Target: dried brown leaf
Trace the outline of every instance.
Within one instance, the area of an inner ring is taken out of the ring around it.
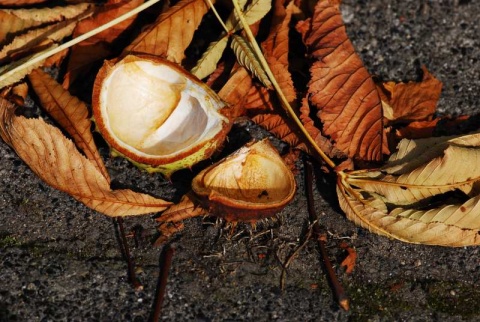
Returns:
[[[39,51],[36,47],[42,49],[71,35],[77,22],[75,21],[67,21],[41,28],[35,29],[14,38],[12,42],[3,47],[0,53],[0,61],[13,60],[31,53]]]
[[[68,89],[72,83],[79,77],[86,74],[90,71],[89,65],[94,62],[98,61],[107,57],[111,53],[110,44],[132,24],[136,17],[135,15],[90,38],[72,47],[63,86]],[[77,25],[73,33],[73,37],[75,38],[107,23],[139,6],[145,0],[133,0],[129,1],[119,0],[110,0],[102,6],[93,16],[83,20]]]
[[[103,175],[109,182],[109,174],[98,151],[91,132],[91,126],[92,124],[86,104],[73,96],[67,91],[49,75],[38,68],[30,73],[29,79],[43,107],[60,125],[71,136],[78,147]]]
[[[299,148],[305,150],[306,148],[303,143],[299,137],[296,133],[292,131],[293,125],[288,123],[288,119],[276,113],[264,113],[254,116],[252,119],[255,123],[261,126],[271,133],[276,137],[281,140],[289,144],[295,148]]]
[[[353,271],[355,267],[357,257],[357,253],[355,249],[347,245],[349,244],[342,242],[340,245],[341,248],[346,250],[348,253],[347,257],[341,262],[340,266],[344,266],[346,269],[345,273],[346,272],[347,274],[351,274]]]
[[[171,7],[165,12],[160,15],[154,24],[144,31],[124,50],[123,55],[130,53],[143,53],[161,56],[169,60],[180,64],[184,57],[184,51],[189,45],[193,37],[194,32],[198,27],[204,15],[209,9],[207,2],[203,0],[183,0]]]
[[[164,212],[156,220],[160,222],[177,222],[181,221],[185,219],[206,215],[208,212],[204,209],[195,201],[194,197],[189,194],[185,194],[179,203],[173,205]]]
[[[42,25],[59,22],[73,18],[79,15],[89,9],[91,5],[84,3],[79,4],[63,6],[64,7],[44,8],[38,9],[34,8],[30,9],[4,9],[0,10],[0,44],[3,44],[9,38],[29,29],[34,27],[38,27]]]
[[[275,98],[275,94],[271,91],[264,87],[259,84],[253,84],[248,93],[245,101],[244,106],[250,116],[254,116],[261,113],[272,113],[275,109],[274,104]],[[277,101],[275,104],[279,103]]]
[[[442,83],[431,74],[429,72],[424,65],[422,66],[423,74],[423,78],[421,82],[415,82],[401,83],[389,82],[377,85],[379,94],[381,98],[384,115],[390,122],[408,122],[426,120],[431,120],[435,112],[437,103],[441,93]]]
[[[296,98],[296,93],[290,73],[288,69],[289,64],[288,60],[289,46],[289,38],[288,34],[290,30],[289,26],[291,19],[293,7],[293,2],[289,3],[285,9],[284,4],[285,0],[276,0],[274,4],[274,10],[272,20],[272,26],[268,37],[262,44],[263,53],[272,72],[288,102],[293,103]]]
[[[463,123],[471,117],[463,115],[455,118],[447,116],[446,117],[436,118],[430,121],[415,121],[410,123],[406,126],[398,129],[394,132],[397,139],[404,139],[402,138],[413,139],[426,138],[434,136],[438,136],[440,132],[442,136],[443,135],[451,135],[458,131],[458,127]]]
[[[341,207],[350,219],[373,232],[409,242],[450,246],[480,245],[480,236],[478,232],[480,228],[480,198],[479,194],[480,172],[480,133],[470,135],[412,140],[402,140],[396,153],[392,155],[385,166],[377,170],[361,170],[349,172],[339,172],[337,191]]]
[[[231,106],[232,114],[231,119],[234,119],[239,116],[244,114],[244,109],[243,104],[250,89],[252,85],[252,81],[251,77],[245,68],[240,67],[233,71],[231,76],[219,92],[220,98]]]
[[[333,146],[329,139],[323,136],[321,132],[314,123],[313,119],[310,116],[311,111],[307,97],[302,100],[302,105],[300,109],[300,119],[306,130],[314,140],[317,145],[322,149],[322,151],[332,158],[344,158],[346,157],[345,153]],[[308,149],[308,145],[304,144],[305,148],[303,149],[312,154],[314,153]]]
[[[297,29],[301,32],[305,44],[310,52],[310,56],[316,59],[310,69],[311,77],[309,84],[310,100],[318,110],[317,114],[323,123],[323,133],[331,137],[336,143],[336,147],[345,152],[350,157],[363,160],[381,160],[383,155],[388,153],[387,141],[383,129],[383,119],[381,102],[374,83],[355,51],[346,33],[338,6],[328,0],[318,2],[312,19],[308,19],[298,24]]]
[[[46,2],[49,0],[0,0],[0,5],[3,6],[11,7],[20,6],[30,5],[44,3],[42,2]]]
[[[0,106],[0,135],[4,141],[12,147],[15,151],[41,179],[51,186],[70,195],[90,208],[108,216],[123,216],[138,215],[162,211],[169,207],[170,203],[145,194],[137,193],[127,189],[117,190],[111,190],[107,180],[89,160],[79,153],[72,141],[65,138],[59,129],[50,125],[39,119],[27,119],[21,116],[14,116],[14,107],[6,101],[2,100]]]
[[[480,228],[480,218],[478,210],[480,206],[480,196],[475,197],[462,204],[445,205],[437,208],[420,210],[399,208],[388,211],[385,203],[375,198],[365,190],[353,188],[341,180],[337,185],[337,192],[340,206],[350,220],[374,233],[407,242],[412,243],[458,247],[476,245],[480,245],[480,236],[478,232]]]
[[[39,67],[44,64],[45,60],[41,60],[30,66],[26,68],[22,68],[16,71],[12,74],[5,76],[6,74],[20,66],[25,65],[28,61],[36,59],[37,57],[54,48],[58,46],[57,44],[53,44],[39,53],[35,53],[26,57],[22,58],[7,65],[0,67],[0,75],[2,76],[2,80],[0,82],[0,89],[5,87],[16,83],[22,79],[34,69]]]

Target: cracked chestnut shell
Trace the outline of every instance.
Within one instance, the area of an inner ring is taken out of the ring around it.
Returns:
[[[252,221],[271,216],[281,210],[293,199],[296,189],[296,184],[294,176],[276,150],[266,138],[258,142],[248,144],[222,160],[200,172],[192,181],[192,190],[199,197],[200,201],[212,214],[224,218],[228,221]]]
[[[231,127],[228,105],[220,99],[216,93],[194,76],[175,64],[154,56],[139,56],[129,55],[119,61],[106,61],[97,75],[94,85],[92,101],[93,113],[97,129],[111,147],[113,155],[123,156],[138,166],[150,172],[156,171],[161,172],[168,177],[175,171],[192,166],[196,163],[207,158],[220,147]]]

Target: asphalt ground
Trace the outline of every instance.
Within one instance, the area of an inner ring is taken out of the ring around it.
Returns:
[[[321,226],[329,234],[328,250],[335,269],[351,301],[350,312],[341,311],[334,299],[314,243],[307,243],[287,269],[285,290],[280,289],[281,265],[302,241],[308,226],[303,168],[299,163],[298,192],[294,201],[278,215],[278,219],[259,224],[255,230],[242,224],[232,233],[213,218],[196,218],[185,222],[185,229],[174,239],[175,250],[161,320],[172,321],[408,321],[474,321],[480,319],[480,263],[478,247],[450,248],[408,244],[372,234],[348,221],[336,205],[334,187],[328,179],[320,175],[315,184],[315,198]],[[161,249],[152,247],[151,236],[155,231],[155,222],[152,216],[125,219],[127,232],[137,231],[138,241],[128,238],[143,291],[135,291],[128,282],[125,262],[119,249],[117,228],[113,220],[90,210],[63,193],[53,190],[38,179],[7,145],[0,141],[0,315],[0,321],[147,321],[152,312],[153,300],[157,284]],[[412,80],[418,78],[420,66],[425,65],[444,85],[438,108],[439,114],[478,114],[478,94],[480,90],[480,3],[466,0],[410,1],[360,1],[346,0],[342,6],[348,33],[370,72],[385,80]],[[190,174],[184,173],[185,180],[172,185],[159,176],[142,173],[124,160],[108,158],[108,150],[102,148],[107,166],[116,185],[132,187],[167,198],[174,198],[184,187]],[[230,149],[249,136],[260,137],[269,135],[247,122],[234,127]],[[347,275],[339,264],[346,255],[339,245],[343,241],[356,248],[358,257],[353,274]]]

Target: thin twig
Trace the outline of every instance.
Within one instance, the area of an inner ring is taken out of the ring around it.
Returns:
[[[322,233],[319,225],[314,205],[313,192],[313,165],[309,160],[305,160],[305,179],[307,202],[307,208],[309,213],[310,221],[314,223],[313,228],[314,233],[323,263],[335,296],[341,308],[347,311],[349,310],[349,300],[345,292],[343,287],[339,281],[332,266],[331,262],[328,256],[326,248],[326,242],[327,238],[326,234]]]
[[[132,258],[131,258],[129,249],[125,233],[123,218],[118,216],[116,219],[120,232],[120,245],[125,258],[127,262],[128,277],[130,282],[136,291],[143,290],[143,286],[139,281],[136,276],[135,270],[135,266]]]
[[[158,280],[153,313],[150,321],[155,322],[159,321],[165,295],[168,278],[173,256],[175,252],[175,248],[169,244],[164,246],[164,247],[160,256],[160,272]]]

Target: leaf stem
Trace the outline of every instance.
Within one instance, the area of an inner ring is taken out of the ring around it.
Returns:
[[[332,168],[336,168],[336,165],[320,148],[315,142],[315,141],[305,128],[293,109],[287,100],[275,78],[251,30],[241,10],[237,0],[232,0],[235,10],[243,26],[245,32],[250,42],[252,47],[256,53],[261,64],[273,85],[280,100],[284,108],[296,124],[317,153],[323,159],[326,164]]]
[[[154,305],[154,309],[151,321],[155,322],[159,321],[160,316],[166,291],[166,288],[168,280],[168,276],[172,262],[172,259],[175,252],[175,248],[169,244],[164,246],[164,247],[160,256],[160,271],[158,281],[157,288]]]
[[[349,299],[345,292],[343,287],[334,271],[326,249],[326,234],[321,232],[321,229],[318,223],[318,219],[315,210],[313,194],[313,179],[314,175],[312,163],[308,159],[304,161],[305,169],[305,185],[307,200],[307,207],[310,221],[314,223],[313,228],[314,234],[324,266],[326,272],[332,289],[340,307],[346,311],[349,311]]]
[[[229,34],[231,30],[228,29],[223,21],[220,16],[216,9],[211,1],[212,0],[207,0],[208,3],[214,14],[221,25],[226,32],[228,34]]]
[[[143,290],[143,286],[137,278],[135,272],[135,266],[131,257],[128,244],[126,238],[124,226],[124,222],[122,217],[117,217],[116,220],[119,228],[120,234],[120,245],[123,253],[127,262],[128,277],[130,282],[136,291]]]
[[[4,81],[7,78],[23,69],[27,68],[36,64],[46,59],[55,54],[60,52],[89,38],[103,31],[108,29],[113,26],[126,20],[148,8],[160,1],[161,0],[151,0],[146,2],[132,10],[101,26],[90,31],[59,46],[49,50],[47,50],[23,64],[16,67],[6,72],[0,76],[0,82]]]

